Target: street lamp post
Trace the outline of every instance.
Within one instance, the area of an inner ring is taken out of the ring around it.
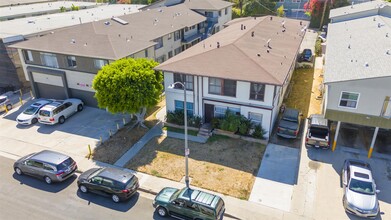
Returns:
[[[172,84],[172,88],[173,87],[177,84],[179,84],[183,87],[184,93],[184,117],[185,135],[185,179],[186,187],[189,188],[189,183],[188,164],[188,158],[189,152],[188,143],[187,118],[187,104],[186,97],[187,99],[186,90],[186,83],[184,82],[176,82]]]

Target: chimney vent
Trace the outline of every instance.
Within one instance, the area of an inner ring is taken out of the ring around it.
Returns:
[[[254,31],[252,31],[251,36],[254,37],[255,35]]]
[[[217,42],[217,48],[220,48],[220,44],[221,43]]]
[[[243,30],[244,25],[242,23],[241,26],[241,30]]]

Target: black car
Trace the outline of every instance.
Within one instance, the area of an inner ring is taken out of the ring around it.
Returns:
[[[128,171],[123,170],[114,168],[93,168],[85,172],[80,175],[77,182],[80,191],[84,193],[91,192],[112,198],[113,201],[117,203],[117,202],[124,201],[128,199],[135,194],[139,186],[138,179],[135,175]]]
[[[311,49],[304,49],[299,58],[299,62],[312,62],[312,59],[313,55]]]

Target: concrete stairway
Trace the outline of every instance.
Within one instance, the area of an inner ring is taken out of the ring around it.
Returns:
[[[208,124],[203,124],[199,130],[198,134],[196,135],[200,137],[210,138],[208,137],[212,136],[212,128],[211,124],[207,123]]]

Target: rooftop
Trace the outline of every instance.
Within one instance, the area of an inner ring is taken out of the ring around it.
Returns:
[[[43,2],[49,2],[53,0],[0,0],[0,7],[8,6],[13,5],[18,5],[29,4]]]
[[[99,174],[99,176],[115,180],[120,182],[125,183],[134,176],[131,172],[130,174],[130,172],[115,168],[105,167],[107,168],[103,168],[102,170]]]
[[[351,6],[342,7],[331,10],[330,13],[329,18],[331,19],[337,17],[346,15],[353,14],[365,11],[374,10],[378,13],[379,9],[386,7],[391,7],[391,4],[384,1],[378,0],[374,0],[376,1],[371,1],[363,3],[350,5]]]
[[[221,10],[228,7],[233,5],[233,3],[227,1],[219,0],[184,0],[172,1],[166,0],[162,0],[154,3],[150,5],[144,7],[142,10],[146,10],[161,7],[167,7],[178,4],[184,3],[189,9],[196,10]]]
[[[156,44],[153,40],[183,28],[192,26],[206,20],[204,16],[192,11],[183,5],[179,5],[162,9],[154,9],[140,12],[136,14],[125,15],[119,18],[128,23],[124,25],[111,19],[109,19],[77,25],[71,28],[58,31],[54,31],[54,33],[15,44],[13,47],[54,53],[69,54],[80,56],[116,60],[130,55],[143,50]]]
[[[328,32],[325,64],[324,83],[328,83],[382,77],[391,77],[391,18],[376,15],[337,23],[330,23],[328,27]]]
[[[287,76],[295,61],[304,33],[307,22],[298,20],[284,18],[265,16],[265,17],[241,19],[240,22],[231,21],[229,26],[216,34],[210,37],[178,55],[159,65],[156,69],[166,71],[193,75],[214,77],[221,78],[278,85],[284,84]]]
[[[120,16],[126,14],[137,13],[139,8],[144,5],[132,5],[114,4],[112,5],[104,5],[89,9],[77,11],[72,11],[61,13],[46,15],[23,18],[7,21],[0,22],[0,39],[6,42],[15,40],[13,38],[23,39],[23,36],[26,37],[37,35],[43,32],[49,32],[55,29],[57,29],[77,25],[81,23],[85,23],[110,18],[114,16]]]
[[[11,18],[16,17],[23,16],[27,14],[34,14],[49,13],[47,12],[53,13],[50,11],[56,11],[60,14],[60,7],[64,7],[68,9],[70,9],[73,3],[74,6],[78,6],[82,9],[99,6],[97,5],[99,4],[91,2],[63,1],[57,1],[59,2],[54,2],[40,3],[25,5],[17,5],[5,7],[0,7],[0,20],[5,20],[9,17]]]

